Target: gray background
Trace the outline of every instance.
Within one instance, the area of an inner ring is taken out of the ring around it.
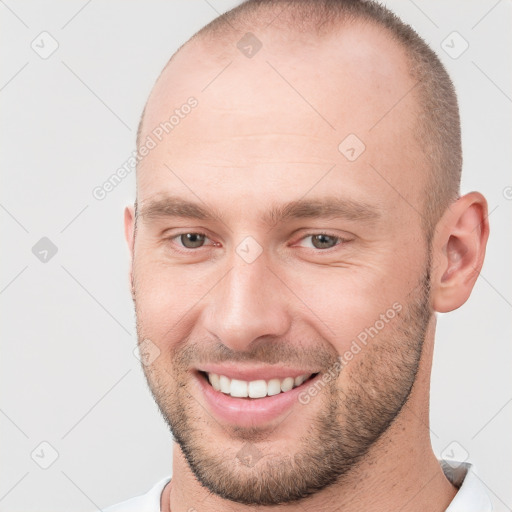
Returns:
[[[0,0],[1,104],[1,158],[0,221],[3,234],[0,291],[2,319],[0,426],[1,438],[0,511],[90,511],[143,492],[171,471],[172,439],[153,402],[133,350],[136,345],[134,318],[127,279],[128,253],[123,240],[122,208],[134,198],[134,175],[130,175],[101,202],[92,196],[93,188],[103,183],[133,151],[138,119],[153,82],[171,54],[200,27],[238,2],[214,0],[165,1],[30,1]],[[491,233],[485,265],[471,298],[461,309],[439,318],[432,384],[431,413],[432,443],[438,456],[468,457],[475,465],[498,510],[512,509],[512,388],[510,384],[511,344],[511,240],[510,217],[512,209],[511,34],[512,3],[508,1],[460,1],[403,0],[386,3],[427,40],[445,62],[458,90],[463,125],[464,169],[462,192],[478,189],[489,199]],[[59,251],[42,262],[31,250],[42,237],[48,237]],[[51,40],[38,35],[45,30],[58,42],[59,48],[45,60],[30,45],[51,49]],[[452,58],[464,45],[455,31],[470,45],[458,58]],[[452,46],[449,56],[441,45]]]

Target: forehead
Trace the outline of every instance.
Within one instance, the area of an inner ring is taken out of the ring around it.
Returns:
[[[347,28],[320,39],[299,34],[284,36],[265,32],[258,34],[263,47],[250,59],[236,47],[239,34],[220,42],[217,49],[200,41],[187,45],[163,72],[149,99],[140,138],[154,137],[154,131],[193,95],[198,105],[162,138],[140,164],[138,172],[138,197],[140,201],[162,193],[175,192],[177,186],[190,196],[189,183],[208,196],[215,190],[217,197],[225,199],[236,190],[247,199],[253,195],[278,197],[276,190],[287,191],[288,199],[295,199],[293,192],[304,194],[306,186],[329,174],[318,186],[318,190],[341,186],[346,193],[370,197],[379,203],[396,200],[397,194],[419,203],[421,184],[419,165],[421,155],[413,135],[418,109],[414,79],[410,76],[404,51],[379,29],[367,25]],[[361,155],[355,160],[350,159],[352,149]],[[326,173],[334,164],[336,173]]]

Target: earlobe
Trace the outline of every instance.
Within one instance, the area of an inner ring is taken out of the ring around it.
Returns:
[[[466,302],[470,295],[483,264],[489,231],[487,208],[487,201],[479,192],[472,192],[460,198],[451,205],[439,222],[432,246],[437,253],[435,257],[436,265],[432,287],[433,309],[438,312],[448,312],[456,309]]]

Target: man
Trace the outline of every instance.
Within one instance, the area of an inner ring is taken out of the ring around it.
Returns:
[[[360,0],[250,0],[207,25],[177,51],[159,77],[145,107],[138,138],[137,200],[125,213],[125,234],[132,256],[131,279],[140,349],[151,355],[143,366],[150,389],[175,439],[172,472],[144,495],[111,507],[108,511],[345,511],[485,511],[492,507],[471,467],[438,461],[431,448],[429,426],[429,384],[437,313],[458,309],[468,298],[482,266],[489,232],[486,199],[476,191],[460,197],[461,150],[458,105],[452,84],[441,62],[415,32],[379,4]]]

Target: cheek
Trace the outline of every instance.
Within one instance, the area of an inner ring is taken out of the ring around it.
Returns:
[[[189,330],[198,306],[205,295],[214,285],[216,281],[213,275],[207,276],[208,272],[195,268],[183,266],[169,266],[156,259],[140,255],[135,258],[133,270],[137,320],[140,328],[145,336],[160,344],[166,341],[183,338],[183,333]]]
[[[390,269],[364,267],[354,268],[343,269],[326,269],[324,273],[296,274],[293,288],[295,292],[313,312],[306,312],[311,318],[310,323],[328,339],[340,355],[350,348],[354,340],[369,340],[386,334],[396,316],[396,311],[402,309],[405,299],[404,292],[407,276],[390,276]]]

